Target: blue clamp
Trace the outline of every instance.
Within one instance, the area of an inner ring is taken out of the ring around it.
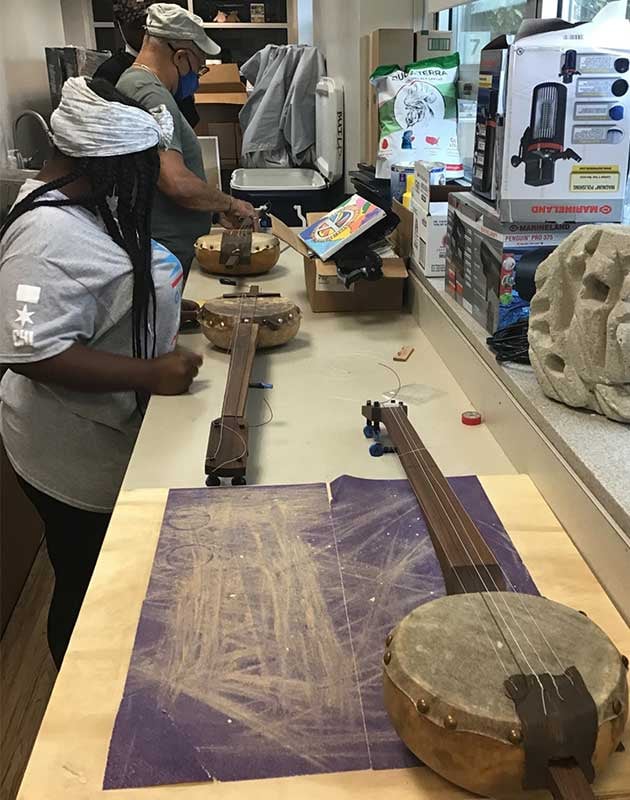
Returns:
[[[373,425],[368,423],[363,429],[364,436],[369,439],[375,438],[375,431],[373,427]]]
[[[376,442],[370,446],[369,451],[371,456],[376,457],[380,457],[385,454],[396,453],[396,447],[386,446],[380,442]]]

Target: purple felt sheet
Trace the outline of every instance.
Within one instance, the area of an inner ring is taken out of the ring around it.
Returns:
[[[148,590],[141,613],[124,694],[114,726],[103,788],[124,788],[216,780],[223,781],[418,765],[390,726],[382,703],[382,644],[388,631],[417,605],[445,594],[441,573],[416,500],[407,481],[372,481],[343,476],[332,483],[332,505],[325,484],[200,490],[175,490],[170,492]],[[450,479],[453,487],[477,524],[515,588],[536,594],[535,587],[476,477]]]

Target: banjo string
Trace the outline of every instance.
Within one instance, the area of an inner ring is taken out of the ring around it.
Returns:
[[[247,445],[242,435],[236,429],[232,428],[228,425],[223,424],[222,428],[221,435],[223,434],[223,429],[226,428],[228,432],[233,434],[240,440],[243,445],[243,450],[239,456],[235,459],[230,458],[223,462],[217,466],[212,470],[213,474],[215,473],[223,467],[238,460],[243,457],[247,454]]]
[[[243,445],[243,450],[237,459],[228,459],[212,469],[212,474],[216,474],[216,472],[228,464],[238,460],[247,454],[247,444],[240,432],[226,425],[223,415],[221,418],[221,427],[218,445],[214,457],[215,459],[221,448],[225,429],[240,439]],[[243,310],[244,303],[248,298],[253,299],[253,303],[250,316],[252,322],[254,321],[258,297],[258,293],[252,297],[248,294],[242,293],[239,299],[238,319],[233,332],[231,348],[232,354],[238,336],[238,332],[244,315]],[[234,361],[232,357],[230,360],[226,385],[229,383],[233,368]]]
[[[509,675],[509,671],[499,652],[499,650],[491,636],[483,620],[482,614],[477,606],[471,601],[471,593],[467,592],[464,584],[458,572],[454,570],[454,573],[462,589],[462,592],[469,606],[474,612],[477,617],[481,628],[485,634],[491,646],[504,673],[508,676],[508,680],[517,691],[518,688],[512,679]],[[483,593],[479,593],[489,614],[498,630],[508,649],[518,669],[522,670],[521,666],[504,634],[496,620],[484,597]]]
[[[247,454],[247,444],[244,438],[239,431],[226,425],[225,427],[229,433],[233,433],[236,437],[240,439],[244,449],[239,456],[234,460],[238,460]],[[249,426],[250,429],[255,428],[260,428],[265,426],[272,422],[274,418],[274,413],[272,408],[266,398],[262,398],[267,407],[269,414],[268,418],[264,422]],[[217,471],[228,464],[233,462],[233,459],[229,459],[219,465],[213,469],[213,474]]]
[[[544,685],[531,664],[525,652],[501,611],[471,555],[450,517],[436,489],[431,476],[425,465],[420,459],[417,452],[414,457],[422,473],[443,510],[445,517],[452,528],[487,594],[495,608],[504,625],[506,631],[510,634],[524,661],[539,685],[541,693],[543,712],[547,716]],[[392,418],[408,445],[413,448],[413,444],[399,420],[400,414],[405,413],[400,410],[398,415],[392,412]],[[493,615],[494,623],[505,640],[502,630]],[[397,407],[390,409],[395,413]],[[474,545],[473,541],[469,542]]]
[[[233,352],[234,346],[236,342],[239,329],[242,317],[242,312],[244,303],[248,296],[246,292],[241,292],[239,299],[238,315],[236,324],[233,329],[230,347],[230,352]],[[233,367],[233,361],[231,358],[230,360],[226,382],[229,383]],[[240,232],[246,228],[244,221],[241,221],[241,224],[235,231]],[[218,450],[215,456],[218,454]]]
[[[547,712],[544,687],[540,678],[535,672],[526,654],[502,613],[477,567],[471,555],[450,518],[436,490],[430,475],[422,461],[415,454],[415,459],[422,473],[428,480],[429,485],[444,512],[445,516],[455,533],[480,581],[503,623],[505,630],[509,633],[521,654],[531,673],[535,678],[540,687],[543,712],[546,716]],[[518,668],[522,672],[522,668],[505,634],[489,606],[483,593],[479,593],[499,633],[505,642]],[[401,433],[408,444],[412,444],[404,428],[393,413],[392,415]],[[510,679],[509,673],[505,668],[503,662],[499,659],[509,681]]]
[[[238,313],[237,321],[233,329],[230,346],[230,353],[233,353],[238,334],[244,301],[245,293],[241,293],[239,300]],[[212,459],[215,459],[220,451],[222,446],[225,423],[224,418],[222,413],[221,418],[221,427],[217,447]],[[230,359],[226,381],[226,386],[229,384],[233,369],[233,360],[231,356]],[[225,465],[225,463],[213,469],[212,474]]]
[[[519,601],[524,614],[528,616],[536,628],[541,638],[553,657],[559,668],[561,673],[565,674],[565,668],[562,663],[557,653],[549,641],[543,630],[541,628],[535,617],[525,603],[521,592],[517,591],[515,584],[513,583],[499,562],[496,562],[503,576],[513,593],[518,595]],[[426,448],[415,448],[398,455],[400,457],[426,452]],[[560,697],[564,699],[559,691],[554,676],[549,672]],[[573,685],[574,682],[570,674],[565,675]],[[459,508],[457,512],[459,515]]]
[[[458,539],[466,555],[486,592],[490,595],[490,590],[464,542],[448,514],[445,506],[436,490],[432,477],[426,466],[419,458],[417,454],[420,450],[416,448],[414,456],[418,466],[441,507],[445,517]],[[519,649],[524,659],[532,672],[534,672],[525,654],[493,598],[493,603],[507,630]],[[401,434],[409,446],[413,444],[410,440],[404,428],[401,424],[397,415],[391,414]],[[520,670],[521,666],[516,658],[514,658]],[[445,552],[445,554],[448,561],[448,556]],[[497,625],[501,633],[501,628]],[[448,563],[453,566],[451,562]]]
[[[564,700],[559,688],[555,677],[528,636],[524,628],[514,614],[505,597],[501,595],[504,604],[514,623],[519,629],[543,668],[543,673],[549,675],[561,700]],[[561,662],[531,612],[526,606],[523,599],[501,566],[497,563],[507,583],[511,588],[513,593],[518,594],[521,606],[534,624],[542,638],[560,667],[561,671],[564,672]],[[452,502],[451,498],[438,481],[437,485],[441,490],[449,505],[465,529],[465,521],[462,515],[462,508]],[[495,589],[500,590],[488,567],[483,566]],[[480,554],[472,538],[466,534],[471,545],[476,555],[480,560]],[[416,453],[426,452],[426,448],[416,448]],[[431,475],[431,471],[427,468],[427,472]]]
[[[240,432],[226,425],[224,417],[222,414],[218,445],[213,457],[216,458],[221,449],[225,430],[226,429],[240,439],[243,445],[243,450],[237,460],[243,457],[247,454],[247,444]],[[231,355],[234,351],[234,348],[243,316],[243,307],[248,295],[243,291],[239,297],[238,315],[232,334],[230,349]],[[234,365],[234,361],[231,357],[226,380],[226,385],[229,385]],[[212,474],[216,474],[217,471],[233,461],[231,458],[213,468]],[[253,299],[254,299],[251,317],[253,323],[258,297],[257,293]],[[240,232],[248,227],[243,223],[236,229]]]
[[[503,602],[513,621],[524,637],[539,661],[543,669],[543,674],[548,674],[552,681],[559,698],[563,701],[565,699],[561,693],[556,679],[535,646],[531,641],[522,625],[515,616],[504,595],[500,594]],[[534,616],[527,607],[521,594],[516,589],[501,565],[497,563],[506,581],[513,593],[519,595],[519,601],[522,609],[534,624],[545,644],[558,664],[560,671],[564,673],[564,668],[557,654],[549,642]],[[462,509],[452,502],[451,498],[438,481],[437,485],[443,493],[451,508],[463,524]],[[499,588],[488,567],[484,566],[485,571],[498,592]],[[480,560],[480,553],[471,537],[465,533],[477,556]],[[416,448],[414,452],[419,453],[427,452],[426,448]],[[427,469],[428,474],[432,478],[431,470]],[[418,455],[415,460],[419,460]],[[405,437],[408,442],[409,438]]]

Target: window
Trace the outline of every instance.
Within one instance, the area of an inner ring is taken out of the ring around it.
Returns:
[[[563,0],[563,8],[561,16],[570,22],[583,22],[591,20],[595,14],[603,8],[607,4],[607,0]],[[627,12],[630,16],[630,5]]]
[[[497,35],[515,33],[523,20],[535,16],[535,0],[474,0],[472,2],[452,8],[451,28],[453,32],[454,45],[460,54],[462,81],[476,84],[481,50],[487,44]]]
[[[448,11],[441,11],[437,16],[437,24],[441,30],[451,29],[453,33],[453,49],[458,51],[460,55],[459,102],[458,103],[458,130],[459,148],[466,178],[471,179],[474,144],[477,93],[480,57],[483,47],[502,33],[515,33],[524,19],[535,16],[536,8],[536,0],[474,0],[472,2],[452,8]]]

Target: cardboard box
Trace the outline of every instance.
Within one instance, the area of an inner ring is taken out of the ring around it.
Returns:
[[[443,31],[422,29],[414,34],[415,40],[415,61],[419,61],[430,58],[446,55],[452,52],[452,31]]]
[[[450,192],[470,191],[470,183],[463,179],[447,183],[445,181],[446,172],[439,174],[439,168],[445,165],[434,162],[418,161],[415,165],[415,180],[412,190],[412,200],[418,208],[428,213],[430,203],[447,203]]]
[[[413,229],[412,268],[430,278],[444,277],[446,270],[447,233],[448,215],[448,202],[430,203],[427,210],[412,203],[412,210],[414,223]]]
[[[337,275],[336,266],[332,261],[326,263],[314,258],[296,232],[280,220],[272,216],[272,232],[304,257],[305,283],[310,306],[314,313],[326,312],[399,311],[403,304],[403,290],[408,273],[402,257],[383,259],[383,279],[373,282],[360,280],[347,289]],[[321,218],[322,213],[311,213],[306,216],[309,225]]]
[[[412,269],[429,277],[444,277],[446,268],[446,242],[448,207],[448,197],[453,192],[465,192],[470,190],[470,184],[463,180],[445,183],[445,170],[442,174],[439,169],[445,165],[433,162],[419,161],[415,165],[416,178],[412,192],[413,235],[412,240]]]
[[[239,167],[242,144],[242,135],[239,120],[239,114],[248,96],[240,79],[237,64],[218,64],[210,66],[208,73],[201,77],[198,91],[195,95],[195,101],[200,120],[195,129],[198,135],[218,137],[222,169]]]
[[[501,223],[496,209],[470,193],[456,193],[449,197],[446,270],[446,290],[478,320],[490,333],[494,333],[504,322],[515,302],[513,290],[518,278],[519,264],[522,258],[527,255],[528,261],[541,262],[572,232],[579,226],[574,223]]]
[[[195,104],[202,105],[216,103],[243,106],[249,97],[240,78],[239,70],[237,64],[218,64],[209,66],[209,72],[201,77],[198,89],[195,95]]]
[[[234,122],[220,123],[209,122],[209,123],[200,122],[197,127],[196,130],[199,135],[205,135],[218,138],[220,161],[221,168],[237,167],[239,164],[241,151],[242,139],[241,129],[239,124]]]
[[[630,22],[625,19],[625,4],[612,2],[605,6],[590,23],[575,25],[556,20],[528,20],[523,23],[512,45],[503,37],[491,42],[482,52],[475,157],[475,192],[495,202],[501,221],[524,221],[621,222],[630,144]]]
[[[414,223],[413,216],[411,209],[406,208],[399,202],[395,200],[392,203],[392,211],[400,218],[400,223],[390,238],[393,247],[395,251],[406,263],[411,259],[413,246],[413,227]]]

